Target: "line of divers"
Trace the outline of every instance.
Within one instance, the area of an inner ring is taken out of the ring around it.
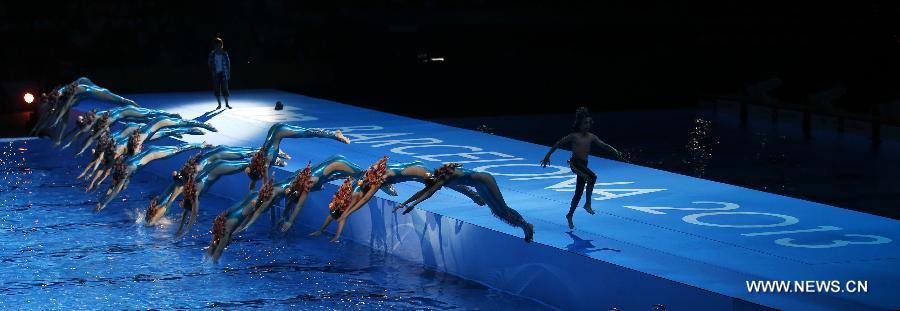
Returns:
[[[139,107],[134,101],[115,94],[85,78],[79,78],[71,83],[56,87],[48,94],[42,94],[38,109],[38,118],[32,134],[51,138],[58,148],[64,139],[69,141],[60,148],[66,149],[84,135],[76,155],[80,155],[90,148],[93,159],[78,177],[88,181],[86,192],[99,189],[101,184],[111,175],[111,181],[96,207],[96,211],[102,210],[123,190],[127,188],[131,177],[149,163],[194,150],[201,150],[173,174],[171,184],[150,202],[145,218],[145,225],[154,226],[163,218],[173,202],[181,196],[182,215],[175,239],[187,234],[196,219],[200,208],[200,196],[208,191],[221,177],[244,172],[250,177],[249,193],[240,201],[218,215],[213,222],[212,239],[206,254],[216,262],[235,234],[244,231],[279,200],[284,199],[284,209],[276,227],[283,233],[290,229],[310,192],[322,190],[325,183],[340,179],[344,179],[329,205],[329,213],[323,225],[310,235],[318,236],[336,219],[338,223],[333,242],[338,239],[349,216],[367,204],[378,190],[395,197],[394,184],[409,181],[423,183],[424,188],[395,208],[394,212],[403,207],[405,215],[443,187],[459,192],[480,206],[487,205],[495,216],[511,225],[523,229],[526,242],[533,240],[533,226],[506,204],[494,178],[488,173],[472,171],[454,163],[444,165],[432,170],[419,161],[388,164],[388,156],[383,157],[365,170],[341,155],[334,155],[317,165],[308,164],[285,179],[277,181],[269,177],[268,170],[271,165],[284,166],[291,157],[279,149],[283,138],[326,138],[349,144],[350,140],[339,131],[306,128],[278,123],[271,127],[262,146],[258,148],[189,143],[173,146],[144,146],[149,142],[165,137],[181,138],[185,135],[204,135],[203,130],[218,132],[212,125],[192,120],[183,120],[179,114]],[[120,107],[104,111],[92,110],[76,118],[76,127],[66,133],[70,110],[86,97],[116,104]],[[110,128],[117,123],[123,124],[116,130]],[[270,214],[274,222],[276,212],[273,208]],[[261,179],[260,189],[255,186]]]

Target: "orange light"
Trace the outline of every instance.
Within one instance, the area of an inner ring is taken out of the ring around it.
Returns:
[[[23,97],[24,101],[28,104],[34,103],[33,102],[35,98],[33,94],[29,93],[25,93]]]

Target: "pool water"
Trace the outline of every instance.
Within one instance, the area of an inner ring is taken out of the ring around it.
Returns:
[[[306,237],[313,229],[299,227],[286,237],[274,237],[258,231],[237,236],[218,264],[205,261],[203,255],[211,237],[209,230],[214,216],[233,202],[208,194],[203,197],[204,208],[190,235],[176,242],[170,239],[177,225],[170,220],[157,227],[144,227],[142,217],[150,198],[167,185],[168,181],[145,172],[134,177],[127,191],[100,213],[92,212],[99,195],[84,192],[85,183],[75,178],[89,159],[70,156],[71,152],[51,149],[47,140],[0,140],[0,295],[0,309],[185,309],[202,308],[225,309],[265,308],[288,309],[453,309],[528,310],[549,308],[537,302],[502,292],[349,242],[329,243],[327,238]]]

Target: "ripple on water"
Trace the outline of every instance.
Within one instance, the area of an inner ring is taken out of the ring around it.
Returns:
[[[65,153],[48,149],[44,140],[0,142],[0,271],[0,309],[186,309],[191,308],[238,309],[267,307],[301,309],[540,309],[545,307],[523,298],[497,292],[481,285],[425,268],[353,243],[336,244],[296,234],[275,239],[261,232],[239,235],[218,266],[204,260],[205,248],[210,241],[209,226],[216,214],[215,207],[223,209],[232,203],[216,197],[203,198],[211,212],[201,214],[191,234],[179,241],[170,240],[174,229],[170,220],[154,227],[143,227],[143,212],[152,196],[166,186],[167,180],[143,174],[136,175],[132,186],[121,195],[126,201],[117,200],[100,213],[92,212],[98,195],[83,193],[85,183],[75,179],[83,167],[71,163],[87,163],[86,156],[74,160]],[[294,232],[312,231],[308,227]]]

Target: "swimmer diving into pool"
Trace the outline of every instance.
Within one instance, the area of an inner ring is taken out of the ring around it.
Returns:
[[[128,158],[122,157],[118,158],[113,168],[111,183],[99,202],[96,207],[95,211],[100,211],[106,207],[121,191],[127,188],[131,177],[138,171],[153,161],[166,159],[184,152],[192,150],[212,147],[213,146],[204,142],[199,144],[193,143],[184,144],[176,146],[152,146]]]
[[[181,187],[179,189],[182,195],[182,199],[179,204],[182,208],[182,212],[179,223],[179,226],[173,238],[178,238],[187,233],[188,233],[196,218],[199,213],[200,203],[199,199],[202,194],[206,193],[221,177],[234,174],[241,172],[251,163],[243,158],[238,160],[223,160],[212,163],[194,175],[188,174],[179,174],[184,180]],[[148,214],[155,214],[150,217],[151,223],[156,221],[165,214],[169,204],[176,199],[178,193],[174,193],[169,201],[160,206],[151,206],[152,210],[148,210]]]
[[[43,133],[44,130],[48,129],[49,123],[53,121],[61,108],[67,100],[71,92],[66,90],[66,85],[57,85],[48,93],[41,93],[37,106],[36,114],[38,118],[34,126],[31,131],[30,135],[45,135],[50,136],[50,133]]]
[[[114,166],[116,160],[121,159],[124,161],[129,157],[138,153],[140,150],[142,143],[138,143],[139,136],[139,132],[133,132],[126,145],[124,154],[118,154],[116,148],[115,144],[108,140],[105,149],[98,149],[103,151],[98,154],[96,148],[93,154],[97,159],[88,165],[79,177],[79,178],[90,170],[95,169],[84,178],[88,180],[92,180],[86,191],[90,191],[95,185],[98,185],[104,181],[108,174],[112,173]],[[201,135],[205,134],[201,130],[194,128],[165,128],[157,131],[155,135],[149,140],[165,137],[180,137],[184,134],[195,135]]]
[[[111,109],[107,111],[97,112],[93,110],[80,116],[76,120],[76,131],[67,144],[62,147],[63,150],[68,147],[77,140],[79,136],[90,131],[91,135],[82,144],[82,146],[89,145],[98,137],[102,129],[107,129],[116,122],[121,121],[146,121],[156,117],[163,116],[181,119],[180,115],[176,113],[171,113],[160,110],[151,109],[129,106]]]
[[[67,126],[67,122],[59,123],[63,120],[67,120],[72,107],[76,106],[82,99],[91,97],[100,100],[109,102],[123,106],[138,106],[134,101],[123,97],[113,93],[108,90],[97,85],[87,78],[83,77],[72,82],[53,91],[48,97],[55,99],[47,102],[53,105],[46,119],[42,120],[35,129],[35,132],[47,127],[55,127],[60,124],[60,129],[59,134],[54,141],[55,145],[59,145],[63,135]]]
[[[174,237],[178,238],[187,233],[190,228],[195,221],[200,209],[200,196],[210,189],[214,183],[224,176],[230,175],[244,171],[252,162],[245,160],[234,160],[236,161],[224,160],[215,162],[208,165],[194,177],[189,175],[183,185],[182,192],[182,201],[179,203],[183,210],[179,223],[179,227]],[[276,163],[277,166],[285,166],[284,162],[279,158]],[[266,177],[266,183],[270,183]]]
[[[269,199],[259,203],[252,210],[248,211],[249,217],[245,218],[243,222],[237,228],[238,232],[246,230],[258,217],[271,207],[274,202],[283,197],[287,196],[289,200],[294,197],[288,195],[292,193],[296,196],[303,195],[298,192],[291,192],[290,187],[294,186],[301,189],[296,190],[308,192],[310,188],[317,186],[321,188],[323,184],[338,179],[359,174],[363,171],[355,164],[338,155],[330,157],[329,159],[317,165],[315,169],[312,169],[310,161],[305,168],[297,171],[281,181],[273,183],[273,194]]]
[[[349,177],[359,178],[364,172],[359,166],[340,155],[334,155],[313,167],[309,164],[303,169],[296,172],[274,185],[274,194],[269,201],[259,203],[259,208],[252,211],[252,215],[239,227],[238,231],[245,230],[276,201],[282,197],[286,198],[285,208],[279,223],[280,232],[286,232],[291,226],[294,219],[298,216],[309,193],[322,190],[324,185],[334,180]],[[395,191],[389,186],[378,188],[391,195],[396,195]],[[290,215],[286,220],[284,215]]]
[[[271,178],[267,178],[260,191],[252,190],[242,201],[238,202],[218,215],[213,222],[211,243],[207,249],[207,254],[214,262],[218,262],[218,260],[225,249],[230,243],[237,228],[254,209],[258,208],[258,204],[268,200],[273,194],[274,186]]]
[[[31,130],[30,135],[37,136],[45,136],[49,137],[52,136],[47,129],[47,124],[55,115],[65,99],[55,91],[48,93],[42,93],[38,102],[35,114],[37,118],[33,128]]]
[[[268,168],[275,160],[280,151],[280,142],[285,138],[328,138],[349,144],[350,140],[344,136],[340,130],[334,131],[330,131],[319,129],[311,129],[279,123],[270,127],[263,145],[251,161],[251,166],[247,168],[246,173],[251,180],[250,189],[254,188],[257,181],[262,178],[264,183],[268,175]]]
[[[279,123],[270,127],[261,150],[268,152],[266,155],[270,165],[280,149],[280,142],[285,138],[327,138],[339,141],[349,145],[350,140],[342,134],[341,130],[332,131],[306,128]]]
[[[431,171],[419,161],[386,165],[387,159],[385,156],[365,171],[366,175],[359,180],[351,196],[351,203],[346,209],[334,214],[341,215],[336,218],[331,215],[326,216],[325,224],[319,230],[310,234],[316,236],[321,234],[333,220],[338,220],[338,228],[335,236],[332,241],[337,240],[348,217],[370,201],[377,190],[381,189],[391,195],[397,195],[393,188],[394,184],[410,181],[418,182],[428,185],[427,181],[431,178]],[[466,196],[479,206],[486,204],[479,194],[464,185],[450,185],[449,188]],[[291,221],[297,215],[292,215]],[[352,177],[359,178],[357,175]]]
[[[353,198],[354,186],[359,183],[352,177],[347,177],[335,193],[329,205],[329,212],[325,224],[317,231],[310,234],[312,236],[319,236],[327,227],[333,219],[341,219],[345,212],[348,211],[353,202]],[[338,234],[330,241],[336,242],[339,236]],[[339,222],[339,230],[341,230],[342,226],[345,222]]]
[[[621,158],[622,154],[616,149],[602,141],[590,131],[594,121],[586,107],[579,107],[576,111],[576,116],[572,128],[573,132],[557,141],[540,163],[542,167],[546,167],[550,161],[550,157],[557,148],[565,146],[571,146],[572,152],[572,156],[568,163],[572,171],[577,176],[575,193],[571,202],[570,208],[566,216],[569,228],[574,229],[573,216],[583,192],[587,189],[585,202],[583,207],[590,215],[595,213],[591,207],[593,188],[596,182],[596,175],[588,166],[588,158],[592,144],[596,144],[608,150],[617,156]]]
[[[175,201],[182,192],[187,176],[195,176],[201,174],[210,174],[205,169],[221,160],[244,160],[241,165],[237,165],[232,173],[243,171],[250,164],[249,159],[256,153],[256,149],[248,147],[237,147],[220,145],[206,150],[202,153],[189,159],[179,171],[173,171],[173,180],[165,190],[151,200],[151,203],[146,212],[145,223],[146,226],[153,226],[165,215],[171,203]],[[280,152],[275,166],[285,166],[284,160],[291,159],[287,154]],[[217,172],[214,180],[219,177]]]
[[[130,156],[140,151],[145,140],[155,137],[162,137],[166,135],[179,135],[183,133],[187,133],[193,135],[198,134],[197,130],[191,130],[191,128],[200,128],[216,132],[217,130],[210,125],[204,123],[191,120],[185,120],[166,117],[156,117],[149,124],[140,125],[135,123],[127,125],[123,130],[119,131],[111,141],[113,142],[113,148],[94,148],[94,160],[87,165],[84,172],[77,177],[80,178],[86,174],[86,179],[91,179],[91,176],[98,176],[98,166],[103,165],[104,170],[110,170],[112,162],[104,161],[104,156],[112,156],[113,160],[121,156]],[[185,128],[185,131],[170,131],[164,129],[178,129]],[[100,149],[100,153],[96,152]]]
[[[84,178],[91,181],[84,191],[90,192],[95,186],[103,182],[114,169],[119,160],[125,161],[127,158],[140,152],[141,144],[139,141],[140,133],[135,130],[128,138],[124,148],[120,151],[119,143],[115,142],[106,145],[106,149],[101,151],[100,155],[96,155],[97,159],[95,162],[89,163],[85,170],[82,174],[89,173]],[[93,167],[93,171],[87,172]]]
[[[132,132],[136,131],[140,134],[138,142],[142,142],[148,138],[153,136],[158,130],[165,128],[177,128],[192,127],[205,129],[212,132],[219,131],[214,127],[205,123],[197,121],[165,116],[158,116],[148,120],[145,124],[139,123],[127,123],[125,127],[119,131],[115,132],[115,141],[124,149],[124,144]],[[90,145],[86,143],[75,155],[81,155]]]
[[[507,205],[493,176],[488,173],[475,171],[464,168],[459,163],[449,163],[435,170],[426,187],[401,204],[406,207],[404,214],[409,212],[417,205],[428,199],[436,192],[445,186],[462,185],[474,188],[478,194],[487,204],[493,215],[508,224],[523,229],[525,242],[532,242],[534,233],[533,225],[527,222],[518,212]]]
[[[173,181],[163,193],[154,198],[147,210],[145,221],[147,226],[155,225],[166,213],[169,207],[183,192],[186,186],[190,184],[191,190],[195,195],[191,198],[186,197],[181,204],[184,208],[181,223],[182,227],[186,221],[186,213],[191,212],[191,221],[187,223],[190,226],[197,215],[199,204],[199,196],[212,186],[220,177],[245,171],[250,165],[249,158],[256,154],[255,149],[247,147],[236,147],[220,145],[210,149],[199,155],[192,157],[185,163],[180,171],[173,171]],[[286,164],[283,159],[291,158],[282,152],[276,159],[275,166],[285,166]],[[192,177],[188,183],[188,177]]]

